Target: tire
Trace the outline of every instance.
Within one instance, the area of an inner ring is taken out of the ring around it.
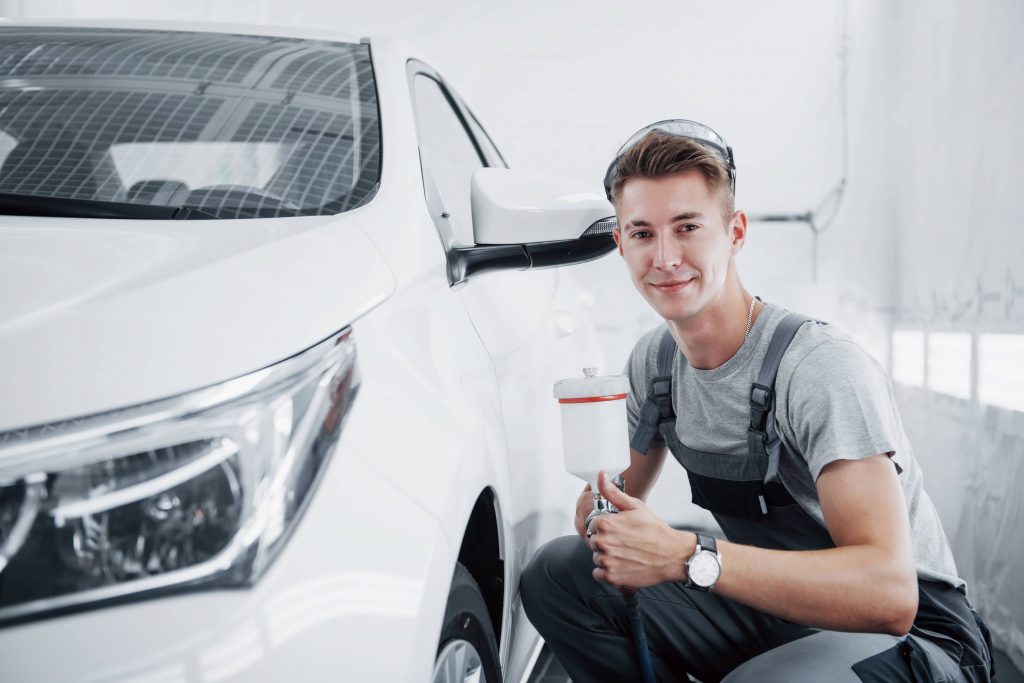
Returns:
[[[467,683],[471,681],[483,683],[501,683],[501,673],[497,646],[492,625],[478,584],[462,564],[457,562],[449,594],[434,666],[433,683]]]

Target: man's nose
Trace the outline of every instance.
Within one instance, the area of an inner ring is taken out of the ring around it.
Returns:
[[[681,264],[682,249],[678,243],[672,239],[672,235],[663,233],[656,238],[656,244],[655,267],[664,270],[669,270],[677,268]]]

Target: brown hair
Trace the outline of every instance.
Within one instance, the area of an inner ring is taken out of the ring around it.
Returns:
[[[721,192],[723,219],[727,225],[734,211],[734,197],[731,189],[728,163],[712,149],[692,139],[655,130],[648,133],[624,153],[618,161],[611,185],[611,195],[613,203],[617,202],[626,181],[634,177],[658,178],[693,170],[700,172],[710,193]]]

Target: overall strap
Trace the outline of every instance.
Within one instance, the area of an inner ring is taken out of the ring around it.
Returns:
[[[667,421],[674,421],[676,416],[672,404],[672,364],[678,348],[667,326],[661,337],[658,350],[657,373],[651,381],[646,398],[642,405],[638,426],[630,442],[630,447],[642,454],[646,454],[654,437],[658,432],[661,424]]]
[[[750,395],[751,412],[748,433],[748,452],[766,456],[769,460],[764,483],[778,482],[778,475],[781,443],[775,428],[774,414],[775,410],[775,383],[782,358],[800,327],[810,319],[789,312],[778,325],[774,333],[760,371],[757,381],[752,384]]]

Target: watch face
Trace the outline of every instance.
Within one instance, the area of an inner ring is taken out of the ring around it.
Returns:
[[[702,551],[689,560],[688,570],[689,576],[692,582],[697,585],[703,587],[709,587],[713,585],[719,577],[721,570],[720,564],[717,557],[709,551]]]

